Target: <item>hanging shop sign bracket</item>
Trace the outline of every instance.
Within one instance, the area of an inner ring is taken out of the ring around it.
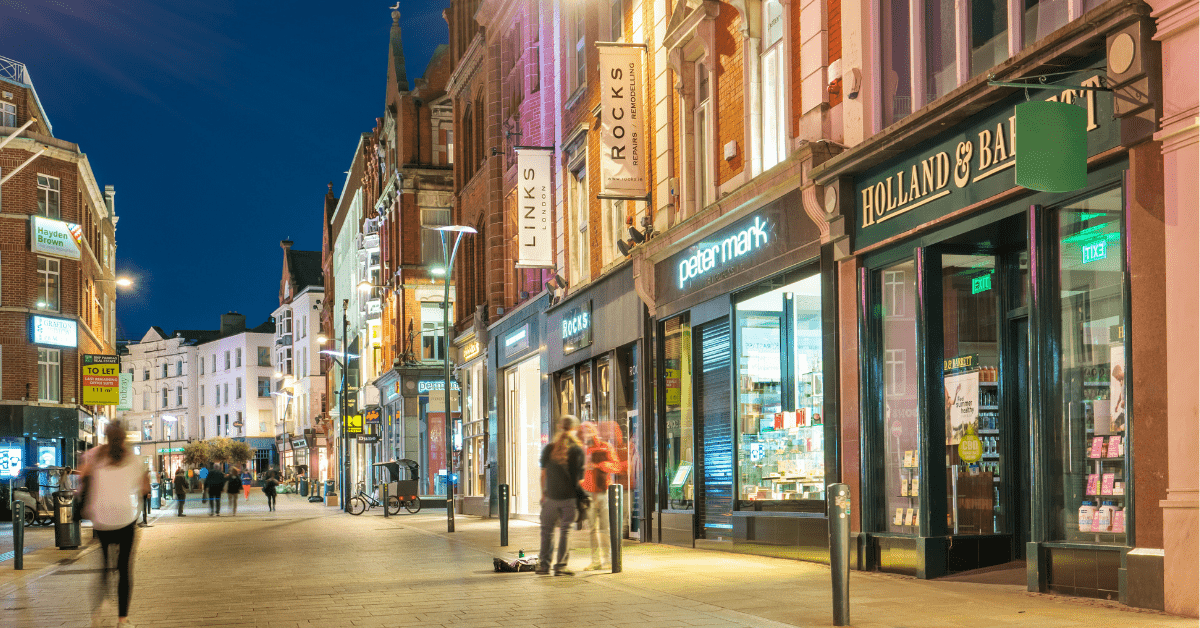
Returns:
[[[989,75],[988,85],[994,87],[1008,87],[1030,89],[1042,89],[1053,90],[1072,89],[1103,92],[1113,92],[1112,88],[1108,87],[1106,77],[1102,76],[1099,77],[1100,86],[1081,84],[1064,85],[1051,83],[1052,77],[1056,77],[1076,73],[1077,71],[1057,73],[1014,78],[1009,81],[997,81],[995,75]],[[1015,82],[1013,81],[1037,81],[1035,82]],[[1103,70],[1103,68],[1094,68],[1098,70]]]

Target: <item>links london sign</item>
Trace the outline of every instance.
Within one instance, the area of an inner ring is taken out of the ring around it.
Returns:
[[[1023,92],[989,110],[970,118],[969,122],[925,144],[929,149],[910,153],[868,173],[856,181],[857,210],[855,248],[861,249],[1016,187],[1013,169],[1018,148],[1016,144],[1014,106],[1025,99]],[[1097,70],[1088,70],[1063,79],[1064,89],[1044,99],[1077,105],[1087,113],[1088,156],[1093,156],[1117,144],[1117,124],[1112,122],[1113,105],[1111,93],[1072,88],[1076,86],[1100,87],[1101,79]]]

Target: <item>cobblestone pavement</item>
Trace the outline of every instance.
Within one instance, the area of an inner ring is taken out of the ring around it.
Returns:
[[[513,521],[509,548],[498,548],[498,522],[460,516],[454,534],[446,534],[444,510],[382,518],[379,508],[357,518],[292,495],[281,495],[278,512],[267,512],[261,493],[255,493],[236,516],[208,517],[198,500],[189,500],[186,519],[164,508],[138,538],[131,620],[140,628],[165,628],[191,626],[331,627],[419,626],[469,628],[503,626],[543,627],[830,626],[829,573],[823,566],[793,561],[635,543],[626,544],[624,573],[580,572],[574,577],[546,577],[528,573],[494,573],[491,557],[536,548],[536,529],[530,522]],[[1195,627],[1195,621],[1126,609],[1107,603],[1031,594],[1016,586],[923,581],[872,573],[852,575],[852,623],[858,627],[1029,626],[1076,626]],[[6,571],[0,578],[0,626],[38,627],[89,626],[99,558],[94,545],[81,551],[37,550],[23,572]],[[589,560],[584,534],[574,531],[572,567],[580,570]]]

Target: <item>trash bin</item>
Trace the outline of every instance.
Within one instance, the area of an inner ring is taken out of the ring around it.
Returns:
[[[151,502],[150,506],[152,510],[161,508],[161,495],[160,491],[162,485],[156,482],[151,484],[151,494],[150,498]]]
[[[324,492],[326,496],[333,495],[335,491],[334,487],[335,485],[335,481],[331,479],[324,481]]]
[[[301,497],[307,497],[309,492],[309,482],[306,480],[300,480],[299,485],[299,493]]]
[[[59,491],[52,494],[52,499],[54,506],[52,517],[55,529],[55,544],[60,549],[74,549],[80,547],[80,522],[73,517],[75,495],[73,491]]]

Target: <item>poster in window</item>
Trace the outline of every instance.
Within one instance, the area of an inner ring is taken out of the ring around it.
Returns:
[[[1124,433],[1126,424],[1125,373],[1125,352],[1123,343],[1110,345],[1109,388],[1110,412],[1110,434]]]
[[[945,386],[946,434],[946,445],[958,445],[969,426],[977,433],[978,425],[979,371],[949,375],[944,378]]]
[[[643,87],[643,64],[644,46],[640,44],[599,43],[599,59],[601,102],[601,197],[645,200],[647,193],[646,166],[647,148],[643,131],[644,118]]]

